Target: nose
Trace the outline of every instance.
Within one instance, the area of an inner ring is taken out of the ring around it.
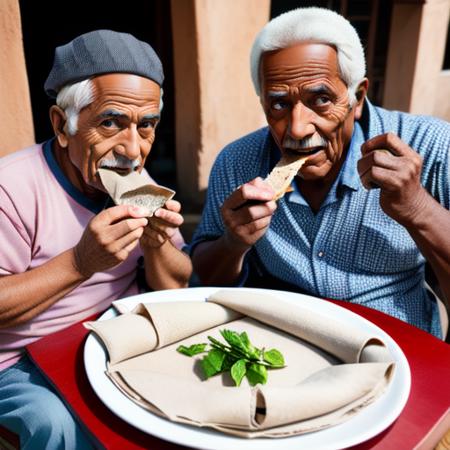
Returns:
[[[114,152],[129,159],[129,160],[133,160],[139,157],[141,153],[140,142],[140,136],[136,126],[133,125],[121,131],[119,139],[117,143],[114,147]]]
[[[288,133],[290,137],[296,140],[300,140],[305,138],[314,134],[316,130],[314,125],[311,121],[311,111],[300,102],[295,104],[290,113]]]

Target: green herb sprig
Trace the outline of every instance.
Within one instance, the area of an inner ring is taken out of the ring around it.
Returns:
[[[268,375],[267,369],[277,368],[281,368],[285,367],[285,362],[282,353],[276,349],[265,350],[264,348],[260,349],[252,345],[246,332],[238,333],[231,330],[224,329],[219,331],[226,342],[226,344],[219,341],[212,336],[208,336],[209,343],[194,344],[188,347],[181,345],[177,348],[178,352],[191,357],[198,354],[207,353],[201,360],[201,366],[206,379],[223,372],[230,371],[231,376],[234,381],[236,386],[240,386],[245,375],[251,385],[266,384]]]

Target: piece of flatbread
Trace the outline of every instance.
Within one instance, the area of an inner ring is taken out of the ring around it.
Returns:
[[[115,203],[118,205],[124,204],[137,206],[147,209],[147,217],[152,217],[155,211],[160,208],[175,195],[175,191],[163,186],[149,184],[149,179],[136,172],[132,172],[127,175],[123,176],[112,170],[104,169],[99,169],[98,173],[105,188]]]
[[[267,181],[275,192],[274,200],[280,199],[288,191],[293,179],[305,162],[307,161],[308,157],[300,155],[285,154],[279,161],[269,174],[265,180]]]

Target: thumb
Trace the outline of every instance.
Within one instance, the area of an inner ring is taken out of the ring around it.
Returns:
[[[150,215],[148,209],[144,207],[132,205],[128,205],[128,212],[131,217],[136,218],[149,217]]]

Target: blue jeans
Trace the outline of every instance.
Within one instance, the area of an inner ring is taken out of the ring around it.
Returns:
[[[12,366],[0,371],[0,425],[19,435],[21,450],[85,450],[94,448],[80,428],[62,401],[41,374],[36,366],[25,356]]]

